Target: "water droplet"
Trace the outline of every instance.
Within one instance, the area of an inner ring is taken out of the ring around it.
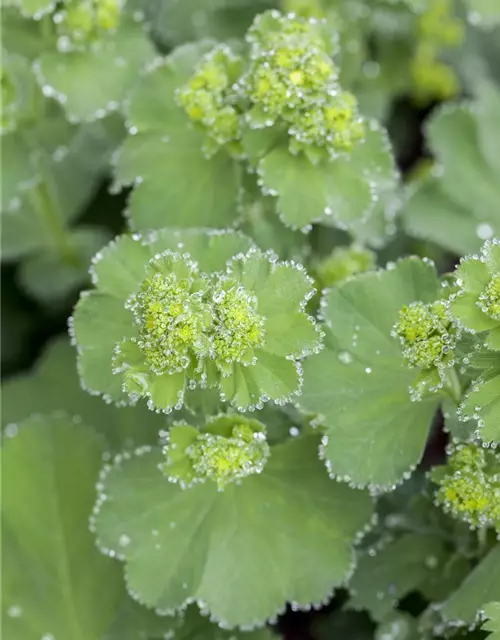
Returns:
[[[476,228],[476,234],[479,239],[483,240],[487,240],[492,238],[494,234],[494,231],[490,224],[486,223],[480,223]]]
[[[337,357],[340,362],[347,365],[348,364],[352,363],[353,359],[353,358],[352,354],[348,351],[347,350],[343,350],[338,352]]]
[[[8,616],[13,618],[17,618],[21,617],[22,613],[22,608],[18,605],[13,605],[8,608],[7,613]]]

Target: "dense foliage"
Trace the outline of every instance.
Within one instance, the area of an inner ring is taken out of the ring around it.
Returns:
[[[500,639],[500,296],[500,3],[488,0],[3,0],[1,151],[3,435],[2,458],[2,628],[11,640],[270,640],[279,638],[393,640]]]

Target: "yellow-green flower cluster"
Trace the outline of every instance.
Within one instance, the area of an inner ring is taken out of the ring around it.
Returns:
[[[15,128],[16,118],[16,97],[17,99],[16,89],[9,76],[6,70],[2,66],[0,79],[1,81],[1,131],[4,132]]]
[[[477,444],[469,443],[457,445],[451,449],[446,466],[435,470],[432,477],[439,487],[436,493],[437,502],[448,512],[476,527],[481,526],[493,526],[500,530],[500,460],[495,450],[484,448]]]
[[[462,21],[453,15],[453,0],[435,0],[429,4],[428,9],[419,16],[417,31],[418,44],[410,67],[415,96],[418,101],[424,103],[435,99],[446,100],[456,96],[460,89],[459,81],[453,69],[439,60],[440,53],[444,50],[458,47],[464,39],[464,29]]]
[[[191,363],[193,358],[198,359],[208,357],[210,349],[209,333],[213,327],[212,310],[209,304],[204,300],[207,290],[207,283],[197,276],[195,264],[183,260],[180,256],[169,255],[161,260],[173,270],[164,274],[161,263],[156,262],[153,268],[161,271],[155,271],[142,283],[140,291],[127,302],[134,315],[139,331],[138,345],[144,354],[147,365],[154,374],[172,373],[186,369]]]
[[[500,320],[500,273],[495,273],[490,280],[484,289],[479,295],[477,305],[484,313],[494,320]]]
[[[77,45],[85,44],[94,41],[115,30],[120,22],[123,0],[70,0],[64,4],[62,9],[54,14],[54,21],[57,26],[57,30],[60,36],[68,38],[72,44]]]
[[[136,344],[142,352],[148,369],[156,375],[180,372],[191,366],[196,371],[203,370],[203,360],[212,360],[223,375],[230,375],[233,363],[251,364],[254,360],[254,350],[264,343],[263,318],[256,311],[256,298],[248,293],[242,285],[222,275],[218,275],[213,278],[199,274],[196,264],[178,254],[167,252],[151,260],[148,268],[149,272],[138,293],[132,295],[127,302],[127,306],[133,313],[140,334]]]
[[[358,246],[353,245],[349,247],[336,247],[331,254],[325,258],[315,263],[314,268],[315,274],[320,286],[320,289],[332,287],[336,284],[355,274],[364,272],[373,269],[376,265],[376,255],[371,250]]]
[[[240,284],[222,277],[216,285],[213,296],[215,321],[217,330],[214,336],[213,345],[216,358],[220,368],[224,369],[224,365],[227,364],[227,376],[231,371],[233,362],[240,362],[244,364],[252,363],[254,356],[254,350],[263,344],[264,340],[263,318],[256,311],[257,299],[248,294]]]
[[[204,130],[212,144],[205,145],[205,151],[213,153],[221,146],[232,143],[232,150],[239,148],[235,144],[241,136],[240,115],[236,105],[237,97],[234,86],[241,72],[241,59],[235,56],[227,46],[220,45],[203,57],[195,72],[186,85],[179,88],[176,93],[177,103],[183,108],[190,119]]]
[[[403,348],[403,355],[411,367],[418,367],[425,370],[437,367],[447,366],[452,363],[454,349],[456,341],[456,329],[452,322],[445,301],[438,301],[431,304],[426,304],[419,302],[415,302],[403,307],[399,313],[399,318],[393,329],[393,336],[398,337]]]
[[[229,483],[243,478],[249,475],[261,472],[269,455],[269,447],[263,432],[255,432],[246,424],[234,426],[230,437],[208,433],[201,433],[191,445],[185,450],[197,482],[207,479],[215,481],[220,491]]]
[[[310,147],[325,152],[331,157],[350,150],[364,138],[364,124],[358,112],[356,100],[352,94],[342,90],[338,82],[338,70],[330,56],[332,44],[322,32],[320,23],[313,19],[305,20],[292,15],[284,16],[276,11],[270,11],[258,16],[247,35],[247,39],[251,47],[251,61],[249,70],[241,81],[242,93],[253,104],[247,116],[251,127],[272,126],[279,117],[289,125],[292,152],[306,151]]]

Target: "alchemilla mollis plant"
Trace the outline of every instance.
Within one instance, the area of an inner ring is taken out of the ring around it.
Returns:
[[[500,5],[490,0],[283,0],[279,1],[5,0],[2,7],[1,185],[3,366],[2,633],[13,640],[287,640],[292,637],[353,640],[450,640],[500,637],[500,92]]]

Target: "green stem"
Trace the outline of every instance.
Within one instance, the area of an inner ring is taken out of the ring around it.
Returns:
[[[62,261],[71,266],[78,266],[80,258],[77,250],[67,230],[55,200],[46,181],[42,180],[36,187],[30,191],[31,198],[36,210],[43,219],[45,224],[49,229],[54,240],[54,244],[60,254]]]
[[[460,381],[457,373],[454,367],[451,367],[447,369],[445,377],[444,387],[446,391],[456,405],[458,406],[460,403],[462,395],[462,390]]]

